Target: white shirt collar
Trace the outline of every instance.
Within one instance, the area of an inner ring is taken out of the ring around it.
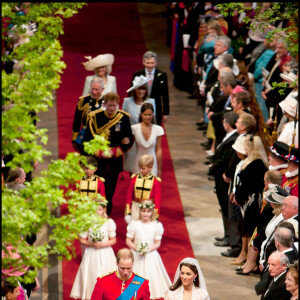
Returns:
[[[151,73],[152,77],[154,77],[155,71],[156,70],[154,67],[153,70],[149,73]],[[145,72],[146,76],[148,76],[149,72],[145,67]]]
[[[289,178],[293,177],[297,175],[298,175],[298,171],[300,170],[297,169],[292,172],[288,171],[285,173],[285,175],[288,179]]]

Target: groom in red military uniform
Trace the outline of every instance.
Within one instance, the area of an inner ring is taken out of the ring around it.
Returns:
[[[93,292],[90,300],[131,300],[129,299],[138,300],[146,300],[150,299],[149,281],[146,279],[132,272],[134,258],[133,254],[130,249],[126,248],[118,250],[117,257],[117,266],[118,270],[113,272],[109,274],[98,278]]]

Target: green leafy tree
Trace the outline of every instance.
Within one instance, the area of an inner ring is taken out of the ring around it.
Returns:
[[[63,32],[63,19],[74,16],[86,3],[63,2],[29,3],[25,8],[29,11],[24,15],[16,14],[16,8],[20,3],[7,2],[2,4],[2,40],[5,46],[2,50],[2,66],[12,61],[18,61],[12,73],[2,69],[2,155],[12,155],[14,159],[6,165],[12,168],[19,166],[28,172],[33,170],[32,161],[42,162],[51,153],[45,149],[48,139],[46,128],[38,129],[33,123],[39,122],[38,113],[42,111],[47,111],[53,104],[53,91],[59,87],[60,81],[60,75],[66,67],[65,63],[61,60],[63,52],[58,39]],[[2,187],[2,250],[7,254],[2,260],[2,269],[17,269],[22,270],[24,266],[29,266],[34,269],[26,274],[24,281],[28,282],[35,278],[39,269],[48,265],[48,254],[56,254],[59,259],[70,259],[74,253],[73,242],[78,236],[79,232],[86,231],[99,218],[96,214],[96,204],[94,200],[81,195],[71,187],[78,187],[78,182],[84,174],[79,162],[86,164],[86,157],[82,156],[77,153],[68,153],[65,159],[52,160],[49,166],[30,182],[25,183],[27,187],[18,192]],[[43,244],[31,246],[27,245],[23,238],[29,233],[38,233],[48,223],[53,229],[48,241]],[[108,147],[108,143],[102,136],[98,136],[93,142],[85,145],[86,152],[92,154],[99,149],[106,151]],[[23,27],[30,22],[37,23],[37,29],[33,35],[28,35]],[[20,257],[12,259],[5,248],[10,244]],[[67,213],[63,215],[58,214],[59,208],[63,205],[67,205]],[[16,45],[21,39],[22,43]],[[24,150],[21,154],[20,148]]]

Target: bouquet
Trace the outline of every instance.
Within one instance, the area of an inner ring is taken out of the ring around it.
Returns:
[[[95,241],[102,241],[104,237],[104,233],[101,230],[101,225],[94,225],[92,228],[92,229],[89,235],[92,240]]]
[[[141,255],[144,255],[148,253],[149,251],[149,247],[147,242],[141,242],[137,243],[136,247],[136,251]]]

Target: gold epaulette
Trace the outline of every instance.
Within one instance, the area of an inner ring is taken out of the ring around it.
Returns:
[[[80,97],[78,98],[81,99],[82,99],[86,97],[91,96],[91,94],[86,94],[88,95],[84,95]]]
[[[98,277],[99,279],[104,277],[110,275],[116,271],[112,271],[108,273]]]
[[[100,181],[105,182],[105,179],[104,178],[97,175],[93,175],[100,180]]]
[[[158,182],[161,182],[162,181],[160,177],[155,177]]]
[[[91,118],[98,113],[104,111],[104,110],[105,109],[102,108],[92,111],[88,114],[89,118]]]
[[[146,280],[149,280],[143,276],[142,276],[139,274],[135,272],[131,272],[134,274]]]
[[[132,174],[131,177],[131,179],[135,177],[136,176],[138,175],[136,174]]]
[[[128,116],[128,117],[132,116],[130,114],[122,110],[117,110],[120,112]]]

